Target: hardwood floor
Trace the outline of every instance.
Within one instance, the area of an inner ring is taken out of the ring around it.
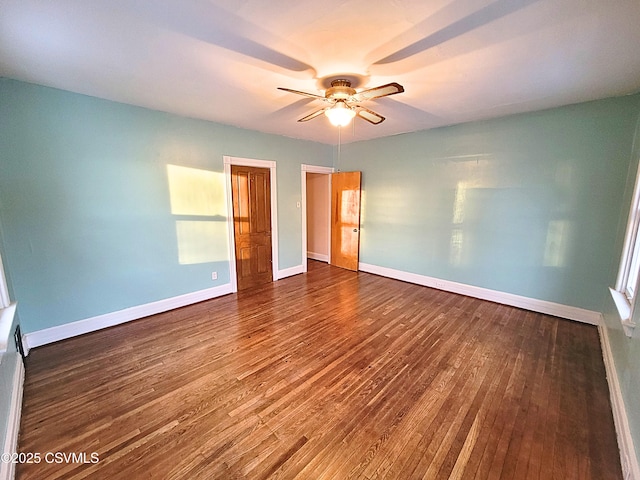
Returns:
[[[351,479],[618,479],[622,476],[597,329],[591,326],[374,276],[311,262],[307,274],[36,349],[28,356],[19,451],[44,454],[48,452],[87,453],[87,463],[42,463],[18,466],[18,479],[218,479]],[[92,452],[98,453],[99,462],[90,464]]]

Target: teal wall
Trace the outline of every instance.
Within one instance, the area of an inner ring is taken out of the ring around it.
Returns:
[[[344,145],[337,167],[342,170],[361,170],[363,174],[363,194],[361,248],[361,262],[601,312],[610,281],[612,263],[617,263],[616,235],[627,175],[636,120],[640,109],[640,96],[636,95],[581,104],[567,107]]]
[[[179,265],[176,226],[178,220],[227,222],[225,217],[180,216],[171,214],[167,165],[177,165],[205,171],[223,173],[223,155],[277,161],[279,266],[283,269],[301,264],[301,210],[295,206],[301,199],[300,164],[331,165],[331,146],[254,132],[204,121],[191,119],[6,79],[0,79],[0,221],[4,228],[5,266],[10,275],[24,334],[30,332],[229,283],[229,266],[226,242],[220,242],[215,261]],[[218,271],[218,281],[211,281],[211,271]]]
[[[640,460],[640,410],[637,405],[640,397],[640,330],[634,332],[632,338],[627,337],[623,330],[617,310],[611,296],[607,295],[603,309],[604,326],[607,330],[607,334],[619,381],[636,452],[636,457]],[[626,183],[625,194],[619,218],[616,253],[615,258],[616,262],[612,267],[610,274],[610,284],[614,286],[618,271],[618,262],[621,256],[628,218],[640,155],[640,118],[637,126],[631,164],[629,169]],[[633,319],[640,326],[640,308],[637,304],[634,308]],[[636,297],[636,304],[640,301]]]

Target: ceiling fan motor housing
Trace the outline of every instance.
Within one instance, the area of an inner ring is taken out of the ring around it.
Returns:
[[[325,95],[326,99],[346,100],[355,95],[356,91],[355,89],[351,87],[351,81],[344,79],[336,79],[331,82],[331,87],[326,90]]]

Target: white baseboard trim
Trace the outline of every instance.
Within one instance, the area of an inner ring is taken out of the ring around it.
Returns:
[[[117,325],[199,302],[232,293],[231,283],[218,286],[182,295],[97,316],[29,333],[23,335],[25,354],[32,348]]]
[[[307,258],[324,262],[329,262],[329,256],[325,254],[321,254],[307,251]]]
[[[299,265],[297,266],[296,266],[281,270],[278,271],[278,275],[277,276],[278,280],[299,274],[304,273],[303,266],[304,265]]]
[[[24,380],[24,367],[20,354],[11,354],[15,363],[15,368],[11,384],[11,401],[9,406],[7,428],[1,453],[7,453],[12,454],[17,453],[17,446],[20,423]],[[10,462],[0,462],[0,480],[13,480],[15,476],[15,464]],[[4,361],[7,361],[5,357]]]
[[[607,328],[603,321],[598,327],[600,338],[603,357],[610,394],[611,406],[618,439],[618,444],[620,451],[620,457],[624,480],[640,480],[640,466],[636,455],[625,406],[621,389],[615,367],[615,362],[610,345]]]
[[[407,282],[481,299],[559,317],[599,326],[601,313],[580,308],[493,290],[459,283],[422,275],[364,263],[359,263],[359,270],[370,273]]]

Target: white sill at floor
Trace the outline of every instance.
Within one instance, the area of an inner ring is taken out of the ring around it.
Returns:
[[[636,325],[631,319],[631,306],[628,301],[624,294],[616,290],[609,288],[612,297],[616,306],[625,334],[629,337],[633,336],[633,332]]]

